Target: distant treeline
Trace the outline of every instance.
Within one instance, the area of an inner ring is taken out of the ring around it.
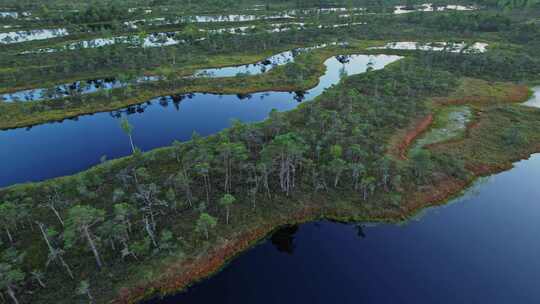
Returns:
[[[44,7],[63,10],[78,9],[78,10],[85,9],[91,10],[94,8],[117,8],[128,7],[132,8],[141,7],[148,7],[169,6],[184,9],[191,7],[214,9],[228,9],[237,7],[252,6],[257,5],[269,7],[273,6],[284,7],[314,7],[357,6],[368,7],[402,5],[414,5],[427,3],[442,4],[465,4],[470,5],[477,4],[486,6],[506,8],[520,8],[537,6],[540,2],[539,0],[490,0],[468,1],[435,1],[413,0],[197,0],[113,0],[95,0],[91,1],[77,0],[73,1],[65,0],[40,0],[36,1],[28,0],[5,0],[2,5],[5,7],[36,10]]]

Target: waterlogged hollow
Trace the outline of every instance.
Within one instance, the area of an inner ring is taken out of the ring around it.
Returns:
[[[37,30],[21,31],[0,33],[0,44],[9,44],[25,42],[37,40],[41,40],[54,38],[66,36],[69,34],[67,30],[63,28],[59,29],[45,29]]]
[[[0,19],[3,18],[8,18],[17,19],[22,16],[25,17],[31,16],[31,13],[29,12],[21,12],[23,13],[16,12],[0,11]]]
[[[240,75],[256,75],[261,74],[267,72],[276,66],[283,65],[289,63],[294,62],[294,57],[298,55],[302,50],[292,50],[290,51],[286,51],[272,56],[260,62],[253,64],[248,64],[239,66],[235,66],[219,68],[204,69],[196,72],[194,76],[199,77],[210,77],[214,78],[225,77],[234,77]]]
[[[540,108],[540,86],[538,86],[531,89],[534,91],[533,95],[529,100],[524,103],[523,104],[523,105],[537,108]]]
[[[229,23],[250,22],[260,20],[294,19],[299,15],[305,14],[322,13],[333,13],[357,11],[365,11],[365,8],[350,8],[336,7],[334,8],[308,9],[304,10],[291,10],[272,15],[256,14],[258,15],[250,14],[240,14],[218,15],[200,15],[190,16],[172,19],[169,19],[161,17],[146,19],[133,20],[124,22],[125,26],[131,29],[136,29],[142,24],[155,26],[158,25],[168,25],[186,23]],[[253,10],[260,10],[263,8],[254,8]]]
[[[225,33],[241,35],[248,35],[252,31],[256,30],[257,28],[256,26],[253,25],[249,26],[225,27],[221,28],[204,30],[206,29],[200,29],[200,31],[216,34],[221,34]],[[299,30],[304,29],[305,23],[301,22],[289,22],[285,23],[272,23],[267,26],[270,28],[265,31],[269,33],[281,32],[290,30],[292,26]]]
[[[169,19],[161,17],[150,19],[133,20],[124,22],[125,26],[131,29],[137,29],[141,25],[148,25],[152,26],[163,25],[169,25],[187,23],[216,23],[239,22],[249,22],[259,20],[289,19],[295,18],[286,13],[275,15],[242,15],[238,14],[224,15],[202,15],[190,16],[173,19]]]
[[[419,5],[415,6],[409,6],[403,5],[395,6],[394,10],[394,14],[403,14],[417,12],[433,12],[452,11],[471,11],[479,9],[475,6],[453,5],[436,5],[429,3]]]
[[[190,22],[205,23],[212,23],[219,22],[217,23],[226,22],[245,22],[259,20],[285,19],[290,19],[295,18],[286,13],[274,15],[225,15],[209,16],[201,15],[189,17],[186,21]]]
[[[191,138],[192,133],[196,132],[204,136],[215,133],[231,125],[231,119],[238,119],[244,122],[252,122],[264,120],[272,109],[283,111],[294,109],[302,98],[307,101],[319,96],[325,89],[339,82],[340,76],[344,73],[351,75],[365,72],[370,65],[375,69],[383,69],[387,64],[400,60],[400,56],[375,55],[354,55],[348,57],[348,62],[333,57],[325,61],[326,71],[316,87],[302,94],[297,95],[285,92],[264,92],[244,96],[204,94],[200,93],[178,96],[156,98],[146,103],[119,111],[82,116],[72,120],[66,120],[61,123],[52,123],[35,126],[29,129],[20,128],[0,132],[0,187],[16,183],[41,180],[76,173],[98,163],[100,158],[105,155],[109,158],[116,158],[130,154],[128,139],[119,126],[119,118],[127,115],[130,122],[134,127],[134,143],[143,150],[147,150],[171,144],[173,140],[185,141]]]
[[[475,53],[473,52],[483,53],[487,51],[488,44],[486,43],[477,42],[472,44],[468,44],[464,42],[459,43],[449,42],[435,42],[429,43],[415,42],[411,42],[403,41],[401,42],[391,42],[381,47],[371,47],[368,49],[382,49],[405,50],[435,51],[442,51],[460,53],[458,52]]]
[[[321,24],[317,25],[311,24],[307,24],[303,22],[288,22],[284,23],[272,23],[268,25],[268,29],[266,29],[266,32],[271,33],[278,33],[290,31],[293,29],[298,30],[304,30],[309,26],[315,27],[319,29],[323,29],[344,27],[360,25],[365,25],[365,22],[352,22],[348,23],[328,24]],[[253,31],[258,27],[254,26],[242,26],[238,27],[228,27],[216,29],[207,30],[201,29],[201,31],[205,31],[210,33],[221,34],[225,33],[241,35],[247,35],[251,32],[249,31]],[[350,15],[339,15],[339,17],[350,17]]]
[[[540,187],[536,186],[540,178],[540,153],[518,163],[514,169],[479,181],[462,197],[454,200],[445,206],[432,208],[409,222],[402,224],[341,224],[323,221],[285,228],[231,262],[224,270],[215,276],[192,287],[186,293],[150,301],[145,304],[200,303],[364,303],[392,304],[397,303],[494,303],[537,303],[540,298],[540,258],[540,242],[537,235],[540,230]]]
[[[472,112],[469,106],[453,106],[444,110],[445,112],[438,115],[441,118],[436,118],[434,125],[430,129],[430,130],[423,135],[417,140],[413,150],[419,149],[428,145],[443,142],[460,136],[465,132],[466,128],[472,117]]]
[[[61,98],[63,97],[81,95],[93,93],[103,90],[109,90],[126,86],[127,83],[114,78],[109,78],[105,79],[99,79],[83,81],[77,81],[72,83],[62,84],[49,89],[42,88],[23,90],[12,93],[0,94],[0,100],[4,102],[16,102],[37,101],[47,99]],[[137,83],[155,81],[161,79],[157,76],[145,76],[135,79],[134,82]]]
[[[85,40],[67,44],[63,46],[55,48],[43,48],[35,50],[22,52],[21,55],[28,54],[51,53],[62,51],[95,48],[99,48],[120,43],[127,44],[132,47],[141,47],[145,48],[152,47],[159,47],[175,45],[186,42],[184,40],[176,39],[175,37],[178,32],[158,32],[147,35],[146,37],[142,38],[138,36],[120,36],[109,38],[98,38],[90,40]]]
[[[294,62],[294,58],[299,54],[328,46],[327,44],[323,44],[312,47],[304,48],[299,48],[279,53],[254,64],[250,64],[218,68],[205,69],[197,71],[195,74],[196,77],[210,77],[214,78],[225,77],[234,77],[240,75],[258,75],[269,71],[274,67]],[[335,43],[331,45],[336,45]]]

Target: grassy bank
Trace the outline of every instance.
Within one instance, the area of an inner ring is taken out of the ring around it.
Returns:
[[[470,95],[474,87],[466,84],[478,80],[468,80],[443,70],[426,69],[412,57],[381,70],[346,78],[315,100],[286,113],[272,113],[267,121],[250,125],[239,124],[207,138],[194,137],[192,141],[106,162],[76,175],[0,189],[0,200],[4,209],[2,221],[20,229],[13,230],[11,243],[5,233],[1,235],[4,251],[30,252],[20,261],[9,262],[24,274],[24,279],[14,283],[18,296],[28,303],[71,303],[84,301],[84,296],[75,293],[81,281],[87,282],[98,303],[131,303],[158,293],[172,293],[219,270],[226,262],[281,225],[323,218],[347,221],[400,221],[433,204],[438,204],[459,193],[478,176],[509,168],[514,160],[538,151],[540,139],[540,111],[511,103],[515,85],[486,82],[486,97],[478,90],[467,106],[478,108],[468,131],[457,139],[436,143],[406,159],[395,159],[386,155],[394,136],[411,124],[414,118],[429,115],[435,107],[444,107],[440,101]],[[76,212],[81,206],[97,212],[90,230],[103,265],[99,268],[85,238],[69,243],[73,225],[81,219]],[[57,232],[48,235],[53,246],[64,251],[63,258],[73,271],[75,279],[70,279],[60,262],[44,267],[51,255],[36,222]],[[38,270],[43,272],[47,288],[40,287],[29,273]],[[331,54],[332,48],[316,53],[321,62]],[[117,206],[130,206],[130,213],[120,217]],[[223,205],[227,194],[235,198],[233,205]],[[129,230],[125,224],[126,216],[131,224]],[[152,216],[156,226],[148,225]],[[51,203],[60,215],[55,216]]]
[[[337,55],[344,55],[364,52],[367,46],[379,44],[375,41],[352,44],[347,47],[332,46],[301,55],[296,58],[297,72],[301,74],[299,78],[292,79],[286,75],[286,66],[277,67],[266,73],[253,76],[248,76],[224,78],[204,78],[188,79],[184,78],[186,71],[168,71],[171,80],[132,86],[128,89],[122,88],[104,92],[60,99],[34,102],[2,103],[0,117],[0,130],[28,126],[75,117],[82,115],[115,110],[142,103],[156,97],[197,92],[221,94],[246,94],[267,91],[304,91],[317,85],[319,78],[325,71],[324,61],[328,58]],[[229,61],[221,61],[214,58],[209,66],[217,67],[226,66]],[[265,56],[253,60],[245,58],[247,63],[257,62]]]

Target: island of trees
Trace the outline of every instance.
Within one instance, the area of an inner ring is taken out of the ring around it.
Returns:
[[[381,70],[343,78],[319,97],[288,112],[272,111],[264,122],[246,124],[235,120],[230,128],[205,138],[195,133],[190,140],[149,151],[140,151],[133,135],[140,131],[130,123],[129,115],[118,121],[132,154],[119,159],[108,160],[75,175],[0,189],[0,300],[9,303],[136,303],[155,295],[176,292],[218,271],[224,263],[280,226],[322,218],[344,221],[402,221],[426,206],[442,203],[459,193],[477,177],[508,169],[514,161],[540,151],[540,110],[519,104],[527,99],[540,74],[540,44],[539,8],[534,2],[471,2],[482,9],[470,11],[414,12],[398,16],[386,12],[399,2],[348,1],[341,3],[352,16],[345,28],[318,27],[341,18],[316,11],[302,17],[316,26],[273,33],[263,30],[267,21],[251,21],[258,29],[246,35],[223,34],[209,35],[198,41],[201,32],[192,24],[148,26],[149,30],[178,28],[180,37],[189,43],[157,48],[140,48],[117,45],[46,54],[20,55],[23,49],[65,44],[68,40],[124,33],[121,23],[144,14],[143,10],[168,8],[171,19],[179,1],[115,1],[113,6],[104,1],[84,5],[82,1],[57,0],[44,3],[21,0],[5,3],[16,12],[30,11],[41,19],[13,21],[29,29],[32,21],[40,25],[68,25],[75,37],[1,45],[0,92],[40,87],[44,78],[52,84],[100,76],[114,76],[132,84],[106,92],[0,105],[1,127],[7,129],[83,114],[116,109],[164,94],[200,92],[246,93],[270,89],[304,90],[316,84],[328,57],[356,53],[400,54],[405,57]],[[254,62],[281,50],[331,41],[348,43],[299,55],[295,61],[258,76],[242,75],[226,79],[186,77],[199,68]],[[330,7],[330,2],[306,1],[182,1],[184,12],[210,12],[259,6],[265,11],[278,12],[289,9],[320,9]],[[415,51],[370,49],[391,41],[481,41],[489,44],[488,52]],[[448,124],[448,111],[467,111],[471,118],[453,134],[432,138],[429,133]],[[167,75],[161,82],[140,84],[133,80],[142,75]],[[355,16],[353,7],[366,7],[378,13]],[[65,5],[75,10],[58,11]],[[351,25],[359,21],[367,23],[362,26]]]

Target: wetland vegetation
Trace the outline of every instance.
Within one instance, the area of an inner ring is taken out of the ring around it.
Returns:
[[[220,270],[227,262],[281,226],[326,219],[350,222],[396,222],[406,220],[427,207],[444,203],[481,177],[512,168],[512,163],[540,150],[540,113],[532,90],[540,80],[540,6],[533,1],[436,2],[271,0],[267,1],[190,0],[52,1],[2,0],[0,4],[0,149],[0,301],[10,303],[137,303],[160,295],[177,293]]]

